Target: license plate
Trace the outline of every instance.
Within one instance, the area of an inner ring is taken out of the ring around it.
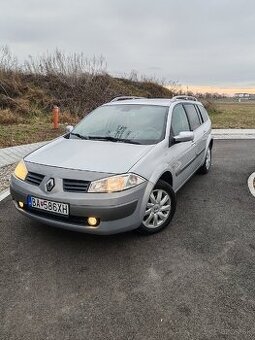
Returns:
[[[43,199],[31,196],[28,196],[28,200],[27,202],[29,207],[34,209],[38,209],[43,211],[55,214],[67,216],[69,215],[69,205],[65,203],[57,202]]]

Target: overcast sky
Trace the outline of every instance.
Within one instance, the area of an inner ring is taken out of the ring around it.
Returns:
[[[67,52],[83,52],[87,56],[102,55],[106,58],[109,72],[116,74],[130,73],[131,70],[136,70],[140,73],[159,77],[189,85],[242,86],[250,87],[255,86],[255,0],[249,0],[144,0],[0,0],[0,44],[8,44],[14,54],[18,56],[21,61],[28,55],[42,54],[57,47]]]

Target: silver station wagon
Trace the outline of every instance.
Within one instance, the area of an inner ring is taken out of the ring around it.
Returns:
[[[193,97],[178,96],[171,99],[151,99],[132,97],[119,97],[88,114],[76,127],[69,126],[67,133],[25,157],[17,166],[11,180],[11,193],[15,206],[22,214],[39,222],[62,228],[97,234],[112,234],[135,229],[143,233],[150,234],[157,232],[168,226],[174,215],[176,207],[176,193],[197,170],[204,175],[210,170],[213,141],[211,135],[211,122],[203,105]]]

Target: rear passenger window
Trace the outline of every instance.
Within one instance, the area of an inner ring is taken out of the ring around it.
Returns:
[[[172,131],[174,136],[177,136],[180,132],[185,131],[190,131],[190,128],[186,113],[182,105],[176,105],[173,111],[172,118]]]
[[[203,122],[206,122],[207,121],[209,117],[208,118],[208,114],[205,108],[204,107],[199,105],[198,107],[202,116],[203,120]]]
[[[198,113],[194,105],[192,104],[184,104],[185,109],[187,113],[191,128],[192,132],[193,131],[198,128],[201,124],[201,121]]]

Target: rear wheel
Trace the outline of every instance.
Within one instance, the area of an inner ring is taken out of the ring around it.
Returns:
[[[203,164],[199,169],[198,172],[201,174],[207,174],[209,172],[211,165],[212,155],[212,151],[210,147],[209,146],[206,153],[206,157],[205,160]]]
[[[176,208],[176,197],[174,192],[171,186],[167,183],[165,181],[159,180],[153,189],[149,197],[146,207],[146,209],[142,224],[138,229],[138,231],[144,234],[152,234],[158,232],[168,226],[172,219],[174,215]]]

